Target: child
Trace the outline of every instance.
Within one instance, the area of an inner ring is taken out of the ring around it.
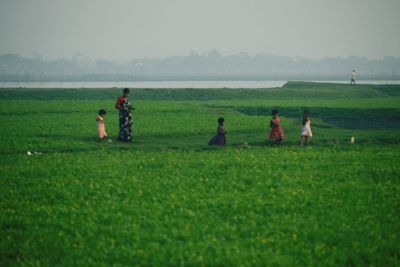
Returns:
[[[226,138],[225,136],[227,132],[224,127],[224,117],[223,119],[222,117],[218,119],[218,123],[217,134],[210,140],[208,144],[211,145],[216,145],[225,146],[226,144]]]
[[[309,111],[308,110],[304,110],[303,114],[302,125],[303,126],[301,130],[301,144],[302,148],[304,145],[304,141],[306,141],[307,146],[309,143],[309,139],[312,137],[311,124],[309,113]]]
[[[107,135],[105,128],[104,118],[106,114],[106,111],[104,109],[100,109],[98,113],[98,115],[96,119],[98,126],[99,141],[102,141]]]
[[[270,122],[271,131],[269,137],[270,140],[275,140],[279,145],[284,139],[284,133],[281,125],[281,121],[279,117],[278,116],[278,111],[274,109],[273,111],[272,109],[272,118]]]

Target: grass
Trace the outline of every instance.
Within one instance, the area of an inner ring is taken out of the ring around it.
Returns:
[[[135,140],[133,144],[97,142],[95,116],[98,109],[107,108],[106,127],[113,140],[117,132],[117,113],[112,109],[118,90],[0,90],[0,175],[0,237],[0,266],[124,266],[365,266],[398,266],[400,262],[400,198],[400,136],[398,87],[332,85],[328,84],[290,83],[281,89],[247,90],[134,90],[133,95],[135,106]],[[275,146],[266,141],[270,109],[279,106],[287,138],[281,146]],[[311,110],[314,135],[311,147],[298,147],[300,127],[299,112],[306,107]],[[228,148],[207,147],[207,141],[215,133],[217,116],[226,118],[228,133]],[[26,156],[27,150],[42,152],[39,156]],[[352,134],[356,137],[356,145],[349,144]]]

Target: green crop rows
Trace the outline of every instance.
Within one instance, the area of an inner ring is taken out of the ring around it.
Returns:
[[[0,266],[291,266],[400,266],[400,86],[344,85],[302,83],[289,83],[282,88],[271,89],[239,90],[184,89],[132,90],[131,97],[136,108],[134,116],[134,141],[131,145],[117,142],[117,112],[112,108],[120,89],[82,89],[0,89]],[[286,139],[279,147],[267,141],[271,108],[279,108]],[[310,147],[299,148],[302,108],[310,109],[314,136]],[[207,147],[207,143],[216,130],[216,120],[220,115],[226,120],[228,146],[224,148]],[[96,138],[96,113],[101,108],[107,109],[106,128],[113,142],[99,143]],[[356,144],[350,144],[351,135],[356,138]]]

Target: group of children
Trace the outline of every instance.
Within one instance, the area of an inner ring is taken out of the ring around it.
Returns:
[[[270,122],[271,132],[270,130],[269,139],[274,141],[279,145],[285,138],[284,132],[283,130],[281,121],[278,115],[278,110],[274,109],[272,112],[272,118]],[[304,143],[309,144],[309,140],[312,136],[310,115],[308,110],[304,110],[302,119],[301,140],[300,145],[304,147]],[[227,144],[226,137],[227,132],[225,129],[224,124],[225,120],[221,116],[218,120],[217,134],[211,138],[211,140],[207,143],[210,145],[217,145],[224,146]],[[104,119],[106,115],[106,111],[102,109],[98,111],[98,115],[96,119],[98,127],[98,132],[99,140],[102,141],[107,135],[105,127],[105,123]],[[123,130],[127,128],[126,123],[123,119],[122,123],[120,114],[120,128]],[[131,129],[131,115],[129,111],[129,125],[129,129]],[[129,141],[131,140],[131,136],[129,133]],[[120,130],[119,141],[121,137],[121,132]],[[126,131],[121,131],[124,133]]]
[[[270,124],[271,130],[269,135],[269,139],[275,141],[278,145],[283,141],[285,137],[281,121],[278,115],[278,110],[274,109],[272,112],[272,118]],[[304,146],[304,143],[309,144],[309,140],[312,136],[310,115],[308,110],[304,110],[303,115],[302,121],[301,138],[300,146]],[[224,127],[224,118],[218,118],[218,126],[216,135],[209,141],[208,145],[219,145],[223,146],[226,145],[226,136],[227,132]]]

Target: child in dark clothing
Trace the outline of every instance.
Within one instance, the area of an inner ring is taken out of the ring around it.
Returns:
[[[226,138],[225,136],[227,132],[224,127],[224,118],[219,118],[218,120],[218,124],[217,133],[209,142],[208,144],[211,145],[216,145],[225,146],[226,144]]]

